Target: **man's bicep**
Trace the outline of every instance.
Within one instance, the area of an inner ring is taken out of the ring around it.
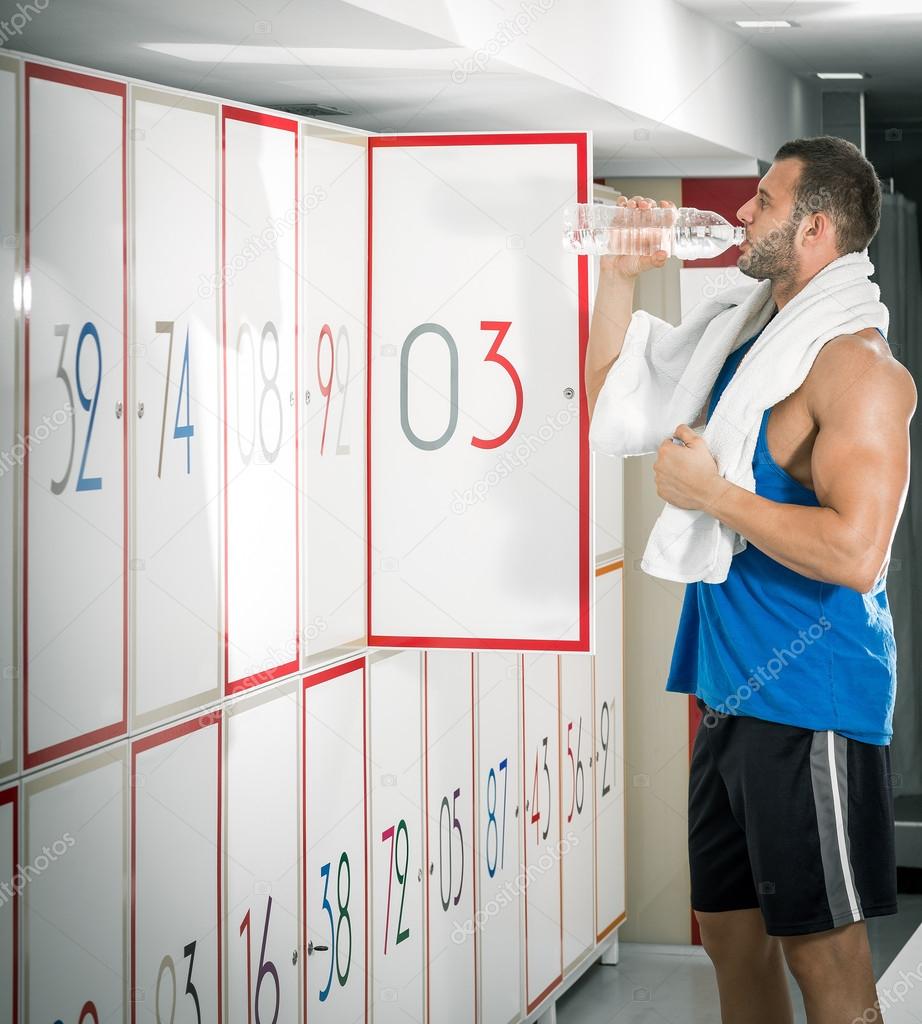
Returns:
[[[851,532],[852,549],[855,558],[875,568],[881,566],[887,557],[908,486],[909,470],[909,445],[908,424],[915,402],[909,402],[905,385],[885,363],[869,371],[861,382],[849,388],[823,409],[813,450],[811,468],[814,490],[821,505],[834,509]]]

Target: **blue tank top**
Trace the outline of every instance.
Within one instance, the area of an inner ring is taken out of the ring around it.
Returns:
[[[717,711],[754,717],[815,730],[830,730],[866,743],[886,745],[892,737],[892,718],[896,687],[896,649],[884,575],[868,593],[860,594],[851,588],[808,578],[775,561],[748,541],[746,549],[733,557],[727,579],[720,584],[687,583],[666,690],[694,694]],[[763,415],[753,460],[755,493],[776,502],[820,507],[816,494],[781,468],[769,453],[765,433],[771,407]],[[730,354],[716,380],[707,413],[709,419],[720,395],[758,334]]]

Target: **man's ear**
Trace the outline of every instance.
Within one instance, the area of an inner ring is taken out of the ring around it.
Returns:
[[[827,214],[821,211],[805,215],[803,236],[804,240],[811,243],[820,241],[829,235],[832,230],[832,224],[831,220]]]

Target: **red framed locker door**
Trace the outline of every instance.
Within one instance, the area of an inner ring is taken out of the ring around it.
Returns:
[[[597,596],[595,610],[599,626],[599,642],[593,668],[593,812],[595,820],[595,896],[596,941],[600,942],[626,919],[625,893],[626,847],[625,841],[623,627],[623,559],[597,568]]]
[[[521,682],[519,676],[521,656],[513,652],[493,651],[476,655],[475,747],[476,763],[478,837],[476,862],[478,908],[469,930],[477,933],[479,1020],[482,1024],[505,1024],[520,1017],[524,1006],[524,982],[522,932],[524,911],[520,875],[522,860],[522,834],[519,826],[524,810],[521,795],[520,706]]]
[[[297,343],[299,185],[298,180],[298,121],[248,109],[223,106],[221,127],[222,175],[222,271],[225,420],[225,692],[230,694],[294,672],[300,661],[298,563],[299,557]]]
[[[46,867],[23,890],[23,1020],[128,1024],[129,980],[127,976],[128,918],[128,743],[124,741],[29,777],[22,785],[23,837],[22,863]]]
[[[226,1024],[251,1024],[258,1012],[262,1021],[303,1020],[301,1001],[299,850],[299,678],[236,699],[226,709],[225,870],[224,874],[226,1011]]]
[[[221,865],[222,715],[218,710],[147,735],[133,742],[131,750],[130,990],[139,994],[130,1004],[131,1024],[158,1024],[165,1016],[179,1024],[195,1024],[200,1019],[222,1022]]]
[[[19,557],[18,544],[19,509],[18,504],[19,470],[14,460],[21,454],[21,440],[18,436],[21,411],[21,396],[18,375],[20,352],[22,278],[18,197],[20,181],[19,104],[20,61],[0,54],[0,238],[4,243],[0,248],[0,452],[4,453],[0,477],[0,779],[12,774],[16,769],[19,726],[18,713],[18,673],[17,628],[19,613],[15,597]]]
[[[19,871],[19,793],[17,785],[0,791],[0,879],[9,880],[9,888],[0,902],[0,1021],[4,1024],[17,1024],[19,1017],[19,941],[20,891],[25,882]]]
[[[28,769],[124,733],[127,726],[127,584],[126,247],[126,84],[28,61],[25,66],[25,150],[24,295],[24,433],[48,431],[46,439],[26,452],[23,467],[23,580],[24,766]],[[80,685],[74,686],[73,668],[79,667]]]
[[[441,650],[423,654],[423,699],[425,768],[426,858],[424,862],[427,925],[426,968],[426,1019],[451,1024],[472,1024],[476,1019],[477,993],[476,968],[476,932],[469,926],[475,917],[476,897],[473,754],[473,653]]]
[[[563,206],[588,196],[588,133],[487,134],[483,135],[412,135],[369,138],[369,288],[367,378],[369,645],[590,651],[590,537],[588,420],[582,376],[588,332],[588,258],[565,253],[560,242]]]
[[[371,890],[373,930],[371,940],[372,987],[371,1002],[374,1024],[404,1024],[408,1021],[423,1021],[424,909],[424,822],[421,810],[422,776],[422,652],[415,650],[378,651],[369,657],[369,765]]]
[[[368,1018],[368,886],[367,823],[366,660],[363,656],[302,678],[303,761],[302,858],[304,869],[304,944],[305,1018],[313,1024],[339,1024],[340,1020],[360,1024]]]
[[[563,979],[563,939],[561,809],[560,777],[561,773],[559,687],[559,657],[546,654],[522,655],[523,789],[524,812],[522,818],[525,888],[525,924],[526,1012],[530,1013]]]
[[[303,368],[301,450],[306,499],[302,506],[302,668],[306,669],[365,647],[365,383],[364,379],[366,286],[367,276],[365,267],[367,136],[360,132],[307,122],[301,127],[302,206],[306,213],[301,234],[303,272],[300,363]]]
[[[593,656],[581,654],[560,655],[561,840],[561,855],[563,882],[563,960],[565,973],[576,966],[595,944],[594,841],[595,836],[592,785],[592,760],[593,716],[592,683]],[[602,870],[608,870],[608,864],[602,864]]]

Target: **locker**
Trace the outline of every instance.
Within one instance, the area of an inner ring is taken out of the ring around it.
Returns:
[[[369,456],[369,643],[375,646],[590,650],[590,563],[588,423],[582,377],[588,326],[588,259],[565,254],[559,241],[562,206],[587,192],[587,134],[378,136],[369,139]]]
[[[18,533],[19,514],[18,503],[19,463],[24,451],[19,432],[20,405],[18,379],[20,354],[21,266],[18,190],[20,182],[19,163],[19,62],[0,54],[0,222],[0,394],[0,778],[10,775],[16,770],[18,737],[18,662],[17,658],[18,602],[14,602],[19,558]]]
[[[594,876],[594,830],[592,796],[592,748],[593,726],[592,677],[593,656],[589,655],[565,654],[560,656],[560,718],[562,843],[561,860],[563,891],[563,962],[565,972],[576,966],[591,949],[595,941],[594,923],[595,911]]]
[[[522,858],[520,822],[524,813],[521,801],[520,700],[519,655],[511,652],[482,652],[477,655],[475,715],[478,835],[477,876],[478,912],[474,919],[477,932],[479,1016],[480,1024],[502,1024],[519,1019],[523,1010],[522,934],[524,922]]]
[[[471,925],[476,907],[473,747],[473,653],[457,651],[430,651],[424,653],[424,726],[427,890],[427,930],[426,979],[427,1019],[452,1024],[476,1020],[476,933]]]
[[[302,584],[304,667],[363,648],[365,641],[365,353],[364,336],[366,289],[365,254],[366,135],[309,123],[302,127],[304,226],[302,233],[303,267],[301,353],[304,422],[301,439],[305,486],[302,519],[305,569]]]
[[[303,830],[305,961],[305,1018],[323,1024],[367,1020],[367,945],[366,728],[365,661],[364,656],[303,677]]]
[[[25,294],[25,434],[47,428],[47,438],[27,451],[24,462],[24,704],[25,765],[26,769],[124,733],[127,724],[126,619],[127,562],[126,475],[125,243],[125,84],[27,61],[25,65],[25,273],[31,285]],[[74,686],[73,666],[80,665],[80,686]]]
[[[595,544],[595,565],[601,564],[623,554],[624,546],[623,501],[623,460],[592,452],[592,468],[594,483],[593,517]]]
[[[298,626],[298,476],[296,383],[297,379],[298,179],[298,122],[244,108],[222,106],[222,238],[221,275],[223,297],[225,444],[225,596],[226,612],[225,689],[228,694],[295,672],[300,660]]]
[[[378,652],[369,658],[369,784],[371,824],[370,843],[372,910],[372,1014],[375,1024],[404,1024],[423,1021],[423,974],[425,967],[425,940],[423,922],[423,879],[424,841],[422,806],[422,690],[421,651]]]
[[[19,999],[19,944],[20,892],[26,881],[18,869],[19,854],[18,787],[13,786],[0,791],[0,879],[4,880],[0,888],[0,1024],[15,1024],[19,1019],[18,1009]]]
[[[218,319],[218,104],[133,85],[130,94],[130,142],[133,202],[133,297],[130,422],[132,494],[131,568],[133,726],[140,729],[216,699],[220,691],[223,649],[221,606],[221,406]]]
[[[23,865],[35,871],[23,893],[23,1018],[27,1021],[47,1021],[77,1024],[127,1021],[127,907],[124,898],[128,883],[127,742],[121,742],[98,753],[85,754],[63,766],[31,777],[23,784]]]
[[[597,570],[597,601],[595,611],[598,623],[599,647],[595,657],[593,693],[594,707],[594,809],[596,853],[596,940],[600,941],[625,919],[624,753],[623,712],[623,561],[619,560]]]
[[[522,818],[525,882],[525,960],[527,1013],[560,983],[562,976],[562,875],[560,859],[561,810],[560,805],[560,761],[558,685],[559,659],[555,654],[522,655],[523,771],[523,796],[525,813]]]
[[[131,747],[131,891],[130,956],[131,1024],[158,1024],[165,1019],[179,1024],[221,1020],[221,945],[220,941],[221,845],[221,711],[217,710],[137,739]]]
[[[230,1024],[251,1024],[258,1012],[264,1023],[301,1020],[300,943],[301,904],[299,874],[300,825],[299,776],[299,681],[292,680],[235,700],[226,710],[225,922],[226,1021]]]

